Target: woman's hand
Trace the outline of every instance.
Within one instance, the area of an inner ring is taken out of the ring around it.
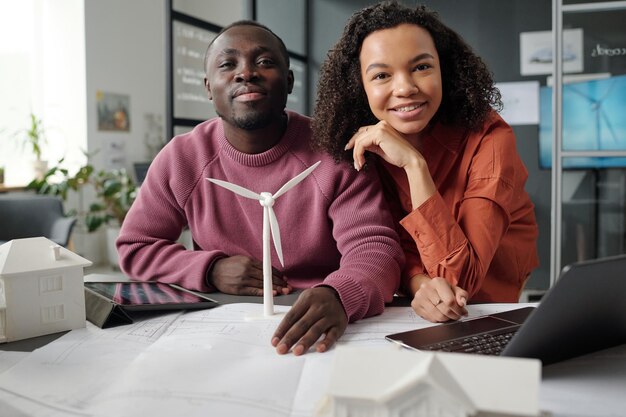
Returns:
[[[423,157],[414,146],[405,139],[402,134],[397,131],[385,121],[381,121],[375,125],[361,127],[349,141],[345,148],[347,150],[352,149],[355,169],[360,170],[363,166],[365,162],[365,152],[368,151],[377,154],[389,163],[399,167],[404,168],[419,161],[423,161]]]
[[[459,319],[468,314],[465,305],[469,294],[461,288],[450,284],[443,278],[439,277],[422,279],[418,289],[415,293],[411,306],[420,317],[432,322],[442,322]]]
[[[387,162],[405,170],[410,188],[412,208],[417,208],[436,193],[436,188],[431,176],[425,159],[416,147],[385,121],[381,121],[375,125],[361,127],[357,133],[350,139],[345,149],[352,149],[355,169],[360,170],[365,162],[365,152],[368,151],[377,154]]]

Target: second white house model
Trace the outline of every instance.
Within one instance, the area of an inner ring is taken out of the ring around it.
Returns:
[[[60,246],[44,237],[14,239],[0,246],[0,343],[14,341],[78,328],[85,327],[85,307],[83,273],[83,268],[93,263],[69,250]]]
[[[538,416],[539,386],[541,378],[541,362],[533,359],[505,358],[465,354],[422,352],[412,351],[396,346],[381,348],[340,347],[336,349],[331,379],[327,393],[318,407],[317,417],[437,417]]]

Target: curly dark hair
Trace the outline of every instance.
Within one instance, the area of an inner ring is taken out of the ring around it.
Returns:
[[[336,161],[352,161],[352,152],[344,152],[345,145],[360,126],[378,123],[370,109],[361,78],[360,52],[363,41],[371,33],[379,30],[392,28],[402,24],[414,24],[427,30],[432,37],[439,56],[442,81],[442,102],[433,120],[449,125],[463,126],[471,131],[479,129],[493,109],[500,110],[502,106],[500,93],[494,85],[493,77],[483,60],[474,53],[469,45],[454,31],[441,22],[437,13],[419,5],[414,9],[403,6],[394,1],[386,1],[358,11],[350,18],[339,41],[329,52],[321,68],[312,124],[314,135],[314,146],[333,155]]]

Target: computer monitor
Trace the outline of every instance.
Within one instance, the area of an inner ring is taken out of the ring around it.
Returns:
[[[133,165],[134,168],[135,178],[137,185],[141,185],[143,182],[146,176],[149,166],[150,166],[150,162],[135,162]]]
[[[580,82],[572,82],[563,85],[563,150],[571,151],[576,150],[586,151],[593,150],[626,150],[626,118],[623,113],[626,106],[626,75],[611,77]],[[550,169],[552,165],[552,87],[546,86],[540,88],[539,162],[540,168]],[[589,169],[619,167],[626,167],[626,157],[580,157],[572,158],[568,157],[563,159],[563,168],[576,169]]]

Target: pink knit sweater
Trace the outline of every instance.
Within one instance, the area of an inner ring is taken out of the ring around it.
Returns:
[[[274,208],[280,227],[285,267],[281,266],[272,245],[272,265],[283,272],[289,284],[295,288],[306,288],[321,284],[333,287],[338,293],[350,321],[380,313],[398,287],[400,274],[404,259],[391,217],[383,200],[379,182],[373,170],[357,172],[345,164],[337,165],[329,155],[313,152],[309,147],[310,134],[309,118],[288,111],[289,121],[286,133],[278,144],[268,151],[258,154],[247,154],[236,151],[225,138],[221,119],[212,119],[197,126],[192,132],[175,137],[158,155],[152,163],[145,181],[123,225],[117,244],[122,270],[134,279],[162,281],[205,292],[214,290],[207,285],[206,276],[214,261],[226,256],[245,255],[262,261],[262,223],[263,209],[259,202],[239,196],[207,181],[207,177],[225,180],[259,193],[265,191],[274,193],[287,181],[321,159],[321,165],[302,182],[276,200]],[[190,252],[176,242],[185,225],[189,226],[196,249]]]

